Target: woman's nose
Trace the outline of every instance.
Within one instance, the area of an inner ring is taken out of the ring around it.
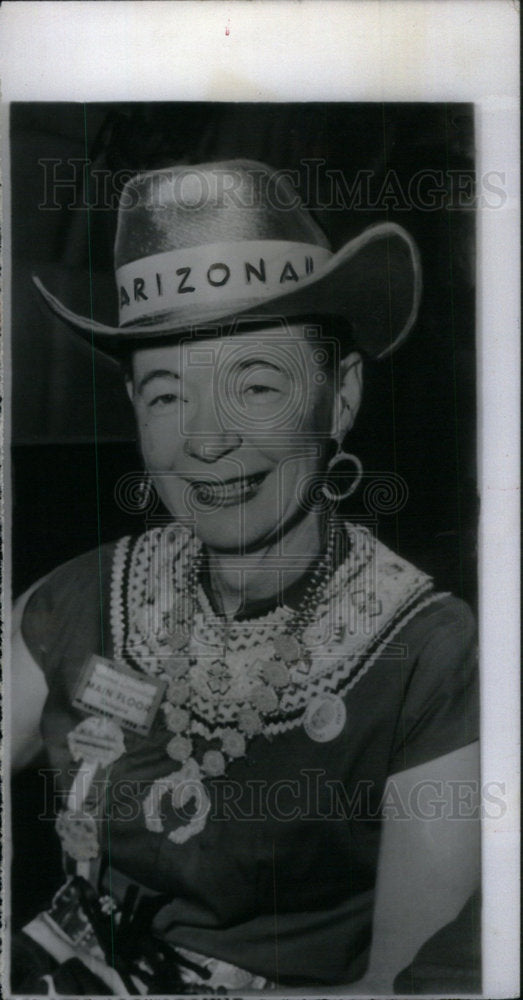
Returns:
[[[234,429],[226,429],[223,424],[222,414],[218,411],[216,398],[212,392],[201,394],[194,406],[187,411],[187,418],[184,430],[186,439],[183,448],[185,454],[204,462],[211,463],[236,450],[242,445],[242,436]]]
[[[200,435],[199,436],[189,435],[186,439],[183,448],[184,453],[189,457],[194,458],[207,463],[212,463],[241,447],[243,440],[237,432],[233,431],[224,431],[219,433]]]

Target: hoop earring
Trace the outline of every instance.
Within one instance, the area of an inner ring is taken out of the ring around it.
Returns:
[[[137,488],[137,505],[139,509],[144,510],[149,506],[152,498],[153,488],[149,473],[147,472],[143,475],[142,479]]]
[[[322,484],[322,491],[328,500],[339,502],[346,499],[355,492],[360,484],[363,474],[363,467],[359,458],[353,454],[344,451],[340,442],[338,442],[336,454],[329,461],[327,467],[327,475],[333,472],[336,466],[343,462],[350,461],[354,463],[355,469],[355,473],[353,481],[349,489],[339,493],[333,493],[326,484]]]

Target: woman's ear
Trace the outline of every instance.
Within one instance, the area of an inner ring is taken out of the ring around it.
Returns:
[[[132,404],[134,401],[134,384],[133,380],[131,376],[126,375],[125,380],[125,385],[127,393]]]
[[[343,438],[353,425],[361,403],[363,383],[363,367],[361,355],[357,352],[352,352],[340,362],[339,382],[334,403],[333,421],[331,436],[336,439]]]

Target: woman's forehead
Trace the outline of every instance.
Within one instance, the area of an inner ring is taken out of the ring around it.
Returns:
[[[308,362],[320,364],[323,356],[321,350],[316,359],[314,347],[318,347],[319,336],[315,339],[314,332],[305,331],[303,323],[290,324],[286,323],[251,329],[221,337],[185,339],[176,344],[168,343],[158,346],[140,348],[133,352],[134,371],[143,375],[150,369],[172,369],[176,371],[186,371],[240,363],[247,358],[264,360],[285,368],[301,361],[306,357]]]

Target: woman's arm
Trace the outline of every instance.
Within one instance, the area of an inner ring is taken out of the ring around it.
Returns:
[[[480,799],[478,742],[476,742],[439,758],[393,775],[389,778],[384,799],[384,819],[377,884],[372,947],[368,971],[363,979],[350,986],[359,992],[392,993],[394,977],[410,963],[423,943],[442,927],[454,919],[478,884],[480,875]]]
[[[42,744],[39,726],[41,714],[47,697],[48,689],[44,674],[31,655],[22,637],[21,624],[25,605],[33,592],[43,581],[39,581],[15,603],[12,618],[11,667],[10,682],[11,699],[10,724],[10,742],[11,764],[14,771],[20,770],[31,761],[41,748]]]

